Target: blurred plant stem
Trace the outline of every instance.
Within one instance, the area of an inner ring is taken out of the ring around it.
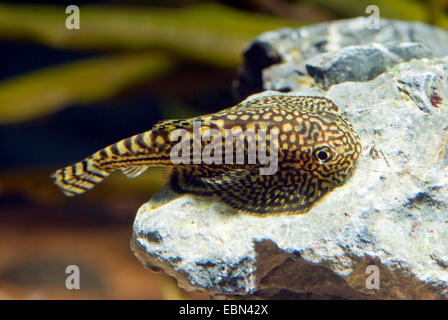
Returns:
[[[115,6],[80,6],[80,30],[68,30],[65,26],[65,20],[68,16],[65,12],[65,7],[41,5],[0,5],[0,38],[15,40],[22,39],[46,44],[50,46],[61,48],[89,50],[109,50],[114,49],[131,50],[152,48],[162,50],[176,55],[208,64],[231,67],[237,67],[241,61],[240,55],[245,45],[261,32],[289,26],[296,27],[302,23],[268,16],[248,13],[214,3],[182,8],[125,7]]]
[[[99,101],[112,96],[125,88],[144,80],[155,78],[172,70],[175,66],[174,60],[166,56],[142,52],[144,53],[129,53],[88,59],[49,68],[0,82],[0,125],[28,120],[54,112],[68,104],[77,103],[89,103]]]

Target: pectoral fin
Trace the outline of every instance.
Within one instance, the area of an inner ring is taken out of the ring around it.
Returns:
[[[121,169],[122,173],[128,178],[135,178],[137,177],[146,171],[149,168],[146,166],[144,167],[132,167]]]

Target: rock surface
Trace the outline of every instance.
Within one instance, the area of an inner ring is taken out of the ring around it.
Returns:
[[[263,87],[271,89],[286,85],[293,91],[287,95],[316,95],[328,97],[337,104],[359,134],[363,145],[363,152],[353,176],[342,186],[332,191],[306,215],[260,217],[237,214],[230,208],[209,198],[200,198],[189,195],[179,196],[165,188],[140,208],[135,220],[131,246],[140,263],[153,270],[162,270],[177,279],[180,286],[188,290],[204,290],[214,296],[308,299],[448,299],[448,82],[446,76],[448,65],[448,34],[428,26],[382,20],[381,30],[362,30],[363,19],[354,19],[293,30],[282,30],[261,35],[253,44],[261,51],[267,49],[283,62],[263,70]],[[332,64],[345,59],[350,51],[355,50],[360,60],[365,52],[377,49],[381,54],[378,76],[362,63],[355,74],[348,76],[342,70],[333,74]],[[323,82],[307,74],[310,65],[321,68]],[[311,78],[306,81],[292,79],[293,75]],[[266,91],[257,95],[279,94],[272,91]],[[379,39],[383,44],[365,44]],[[296,44],[300,54],[291,49]],[[371,281],[377,273],[379,282]],[[268,43],[267,38],[278,40]]]

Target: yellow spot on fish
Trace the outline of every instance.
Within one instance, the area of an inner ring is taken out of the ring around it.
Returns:
[[[268,112],[263,115],[263,119],[267,120],[270,119],[270,118],[272,114],[271,112]]]
[[[291,124],[289,123],[285,123],[283,126],[283,130],[284,132],[288,132],[292,131],[293,128]]]
[[[220,128],[223,128],[225,124],[225,121],[222,119],[217,119],[219,120],[214,120],[213,123]]]
[[[290,141],[291,143],[295,143],[296,141],[296,135],[295,134],[291,134],[290,137]]]

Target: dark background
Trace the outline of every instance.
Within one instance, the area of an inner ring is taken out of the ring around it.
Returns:
[[[446,1],[360,1],[356,0],[276,1],[272,0],[216,1],[186,0],[116,1],[74,1],[66,4],[62,1],[4,1],[0,3],[0,299],[208,299],[205,293],[188,293],[178,289],[175,281],[162,274],[144,270],[128,248],[135,212],[163,185],[164,172],[159,168],[152,168],[136,180],[128,180],[117,172],[87,194],[68,199],[51,183],[50,174],[58,168],[78,161],[101,148],[128,136],[148,130],[159,120],[170,118],[184,118],[216,111],[233,105],[238,102],[231,89],[244,47],[261,32],[282,27],[297,27],[318,22],[366,15],[365,8],[372,3],[379,6],[381,17],[421,21],[447,28]],[[72,291],[65,289],[65,267],[71,264],[79,265],[81,272],[81,290]],[[65,24],[67,4],[77,4],[80,8],[80,30],[66,30]]]

